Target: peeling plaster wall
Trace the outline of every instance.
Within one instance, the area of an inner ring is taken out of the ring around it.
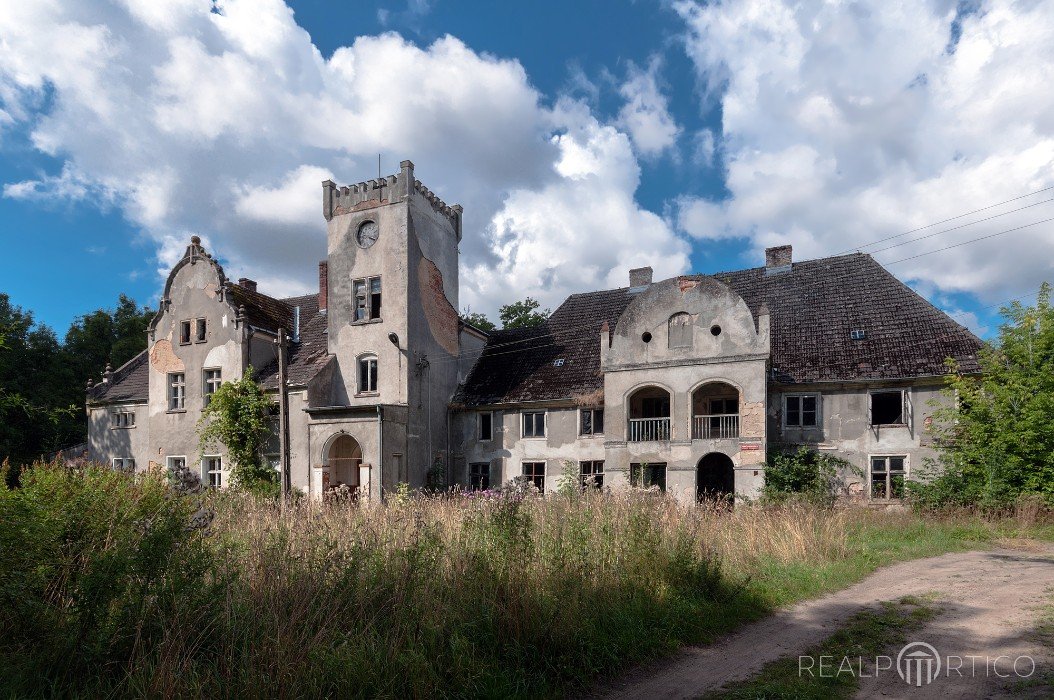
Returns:
[[[200,473],[200,461],[196,425],[204,406],[203,389],[203,368],[219,368],[223,381],[238,379],[245,369],[246,329],[236,326],[233,308],[222,297],[219,272],[212,260],[200,257],[193,262],[179,267],[172,276],[169,291],[171,302],[165,306],[155,327],[149,350],[149,405],[147,422],[149,426],[149,448],[143,456],[136,455],[137,469],[146,469],[151,461],[165,467],[169,456],[184,456],[190,469]],[[186,397],[184,411],[168,411],[168,372],[184,372]],[[205,343],[193,342],[194,322],[197,318],[206,318],[207,334]],[[192,322],[192,343],[180,344],[180,322],[185,320]],[[224,447],[218,446],[207,453],[222,455],[225,468],[230,467]]]
[[[105,406],[89,407],[88,413],[89,454],[92,460],[111,465],[114,458],[132,458],[136,460],[137,470],[145,469],[150,451],[150,423],[148,406],[144,403],[125,403]],[[117,412],[130,412],[135,414],[135,426],[131,428],[112,428],[111,414]]]
[[[859,471],[843,474],[849,489],[848,495],[855,498],[865,498],[871,455],[906,455],[908,478],[916,475],[926,459],[937,457],[928,427],[937,406],[931,404],[943,405],[948,399],[942,394],[943,385],[929,382],[878,383],[863,385],[774,386],[768,404],[767,416],[772,446],[792,450],[801,445],[833,453],[847,460]],[[868,425],[869,392],[883,389],[903,389],[909,392],[913,419],[910,426],[883,426],[875,428]],[[789,394],[818,394],[820,398],[820,426],[814,428],[784,427],[784,396]]]

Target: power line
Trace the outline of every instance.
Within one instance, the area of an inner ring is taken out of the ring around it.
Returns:
[[[923,253],[886,263],[881,263],[885,266],[893,265],[907,261],[930,255],[977,242],[989,239],[1044,223],[1054,221],[1054,217],[1053,217],[990,234],[965,241]]]
[[[953,221],[1022,199],[1049,191],[1054,189],[1054,185],[1022,195],[977,209],[952,217],[897,234],[876,240],[866,244],[850,249],[844,250],[834,255],[842,255],[850,252],[861,251],[865,248],[902,237],[928,228]]]
[[[1032,207],[1054,202],[1054,198],[1044,200],[1008,211],[971,222],[915,238],[876,250],[871,251],[868,253],[872,255],[896,248],[914,243],[946,233],[957,230],[1027,209]]]

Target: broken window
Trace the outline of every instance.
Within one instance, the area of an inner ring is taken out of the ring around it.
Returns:
[[[631,463],[630,470],[631,485],[641,488],[649,488],[656,487],[661,491],[665,492],[666,488],[666,463]]]
[[[488,441],[493,439],[493,412],[483,412],[478,415],[478,439],[481,441]]]
[[[536,438],[545,437],[545,412],[524,412],[522,415],[522,437],[527,438]]]
[[[489,463],[471,463],[469,470],[470,489],[475,490],[486,490],[490,488],[490,467]]]
[[[168,376],[168,410],[173,411],[180,411],[185,409],[185,373],[170,373]]]
[[[890,391],[879,391],[870,393],[871,426],[890,425],[905,425],[904,412],[904,392],[900,389]]]
[[[789,427],[813,427],[817,425],[817,413],[818,400],[816,395],[786,395],[785,400],[785,425]]]
[[[113,458],[112,463],[113,469],[119,471],[134,472],[135,468],[135,458],[125,457],[123,458]]]
[[[111,415],[111,428],[131,428],[135,426],[135,414],[131,412],[116,412]]]
[[[531,462],[523,462],[523,475],[528,478],[531,482],[539,491],[544,493],[545,483],[545,461],[533,461]]]
[[[184,320],[180,322],[180,344],[189,344],[191,341],[191,320]]]
[[[212,488],[218,488],[222,486],[222,461],[220,456],[209,456],[202,459],[202,482]]]
[[[368,393],[377,391],[378,381],[378,360],[374,357],[364,357],[359,360],[359,393]]]
[[[200,343],[206,341],[207,335],[207,322],[205,318],[199,318],[195,320],[195,342]]]
[[[604,408],[593,408],[591,409],[582,409],[580,413],[580,435],[602,435],[604,431]]]
[[[208,406],[211,399],[211,395],[215,393],[219,388],[222,382],[220,369],[205,369],[203,372],[203,389],[204,405]]]
[[[355,302],[355,321],[364,321],[379,320],[381,316],[381,284],[380,277],[371,277],[354,280],[353,285],[353,291]]]
[[[904,482],[906,474],[906,456],[879,456],[871,458],[870,489],[870,498],[880,500],[901,499],[904,495]]]
[[[580,462],[582,483],[584,488],[590,487],[599,489],[603,487],[604,473],[604,460],[592,460],[590,461],[584,461]]]
[[[674,314],[670,317],[668,322],[669,348],[691,348],[693,343],[692,332],[692,320],[690,314],[683,312]]]

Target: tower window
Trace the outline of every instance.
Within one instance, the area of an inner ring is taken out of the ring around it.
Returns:
[[[378,361],[376,357],[364,357],[359,360],[359,393],[372,393],[377,391],[378,381]]]
[[[354,280],[353,285],[355,304],[355,314],[354,321],[359,322],[381,320],[381,304],[382,298],[380,277],[371,277]]]

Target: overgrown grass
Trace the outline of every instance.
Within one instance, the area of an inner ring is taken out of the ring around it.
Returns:
[[[786,698],[826,700],[852,697],[859,686],[861,674],[874,675],[874,658],[890,652],[907,642],[906,633],[920,628],[940,612],[933,603],[909,595],[896,602],[886,601],[876,610],[865,610],[853,616],[844,627],[802,655],[782,658],[767,664],[754,678],[729,685],[706,697],[733,700],[770,700]],[[825,660],[826,669],[820,670],[821,659]]]
[[[398,498],[382,508],[304,502],[287,509],[234,494],[177,495],[157,476],[126,477],[101,467],[72,471],[52,466],[27,470],[20,490],[0,490],[0,696],[194,695],[252,697],[368,696],[373,697],[476,696],[528,697],[558,695],[585,688],[596,679],[688,643],[705,641],[783,605],[846,585],[889,561],[985,545],[996,538],[1040,533],[1041,515],[992,521],[966,514],[937,518],[860,509],[828,510],[802,504],[721,508],[683,507],[662,496],[639,492],[609,495]]]

